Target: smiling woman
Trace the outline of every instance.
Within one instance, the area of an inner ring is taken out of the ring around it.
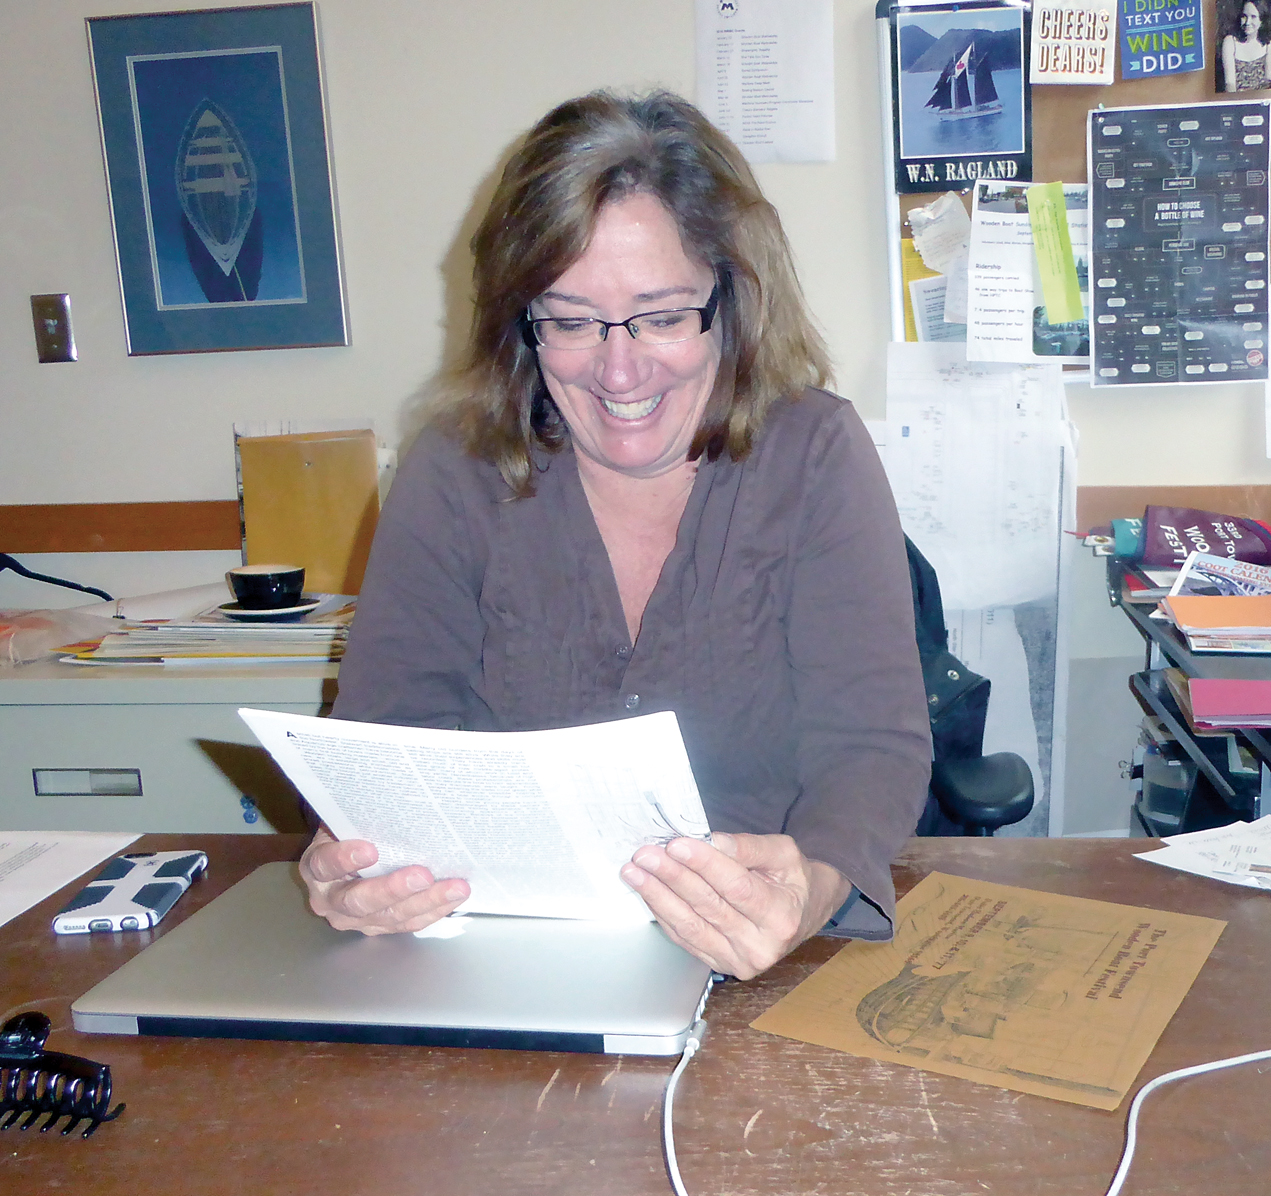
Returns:
[[[1271,9],[1266,0],[1245,0],[1235,12],[1232,30],[1222,40],[1218,64],[1220,89],[1229,92],[1252,90],[1265,90],[1271,86]]]
[[[467,359],[437,416],[401,468],[382,515],[341,675],[337,717],[474,730],[511,730],[582,724],[669,709],[676,713],[714,835],[712,844],[686,839],[641,848],[621,872],[674,940],[724,973],[752,977],[825,925],[861,937],[889,937],[894,901],[888,865],[924,804],[930,750],[904,548],[896,513],[875,450],[850,405],[823,391],[825,356],[804,307],[779,221],[737,149],[688,103],[665,92],[634,100],[597,92],[549,112],[512,157],[473,242],[476,303]],[[335,841],[320,831],[302,864],[314,908],[338,927],[376,933],[419,929],[461,906],[468,884],[415,866],[364,881],[355,872],[377,858],[373,844]]]

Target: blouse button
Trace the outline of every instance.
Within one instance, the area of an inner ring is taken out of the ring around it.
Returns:
[[[620,660],[627,660],[631,655],[632,650],[630,646],[624,644],[617,648],[615,654]]]
[[[637,694],[627,694],[624,699],[624,704],[626,709],[634,711],[639,707],[640,699]]]

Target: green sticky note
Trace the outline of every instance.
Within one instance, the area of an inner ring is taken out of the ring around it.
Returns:
[[[1036,184],[1027,189],[1027,200],[1035,251],[1046,309],[1046,322],[1053,325],[1081,320],[1084,314],[1069,232],[1063,186],[1061,182]]]

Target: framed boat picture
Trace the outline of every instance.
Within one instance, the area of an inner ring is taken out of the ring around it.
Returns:
[[[94,18],[87,21],[129,355],[346,345],[348,341],[314,4],[289,3],[264,6]]]
[[[898,193],[968,190],[979,179],[1022,180],[1031,179],[1031,105],[1028,85],[1029,9],[1024,5],[993,0],[973,0],[969,3],[889,4],[895,181]]]

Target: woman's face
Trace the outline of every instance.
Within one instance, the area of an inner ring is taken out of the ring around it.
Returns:
[[[1257,6],[1252,0],[1248,0],[1241,9],[1240,22],[1241,31],[1243,40],[1250,41],[1258,38],[1261,21],[1261,15]]]
[[[612,328],[599,347],[579,350],[538,347],[539,363],[548,389],[569,428],[575,451],[601,467],[632,477],[657,477],[683,464],[713,388],[720,360],[720,335],[716,326],[710,332],[670,345],[652,346],[635,341],[624,327]],[[706,306],[715,282],[711,269],[686,254],[675,221],[658,199],[646,193],[637,193],[607,205],[599,212],[592,240],[584,253],[533,305],[533,316],[592,317],[614,322],[648,311]]]

